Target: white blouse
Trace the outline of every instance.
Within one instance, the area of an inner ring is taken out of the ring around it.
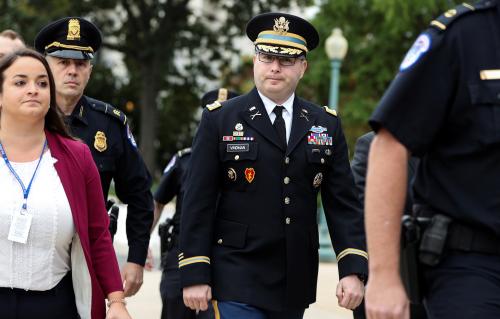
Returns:
[[[71,268],[70,254],[71,244],[75,231],[71,210],[63,186],[54,166],[57,161],[48,150],[43,156],[33,181],[27,202],[27,212],[32,215],[32,221],[27,243],[23,244],[8,240],[8,235],[13,215],[21,210],[23,199],[22,187],[7,166],[4,160],[0,156],[0,287],[6,287],[42,291],[55,287]],[[18,163],[10,163],[27,188],[37,164],[38,159],[32,162]]]

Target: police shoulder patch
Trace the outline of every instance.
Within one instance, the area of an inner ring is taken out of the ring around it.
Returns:
[[[108,115],[117,120],[124,125],[128,124],[127,123],[127,118],[125,114],[121,111],[106,103],[93,99],[88,98],[88,101],[91,107],[95,110],[99,111]]]
[[[223,106],[222,105],[220,102],[216,101],[214,103],[208,104],[207,103],[206,108],[210,111],[216,110],[217,109]]]
[[[455,21],[460,17],[461,17],[468,13],[480,10],[487,9],[494,7],[497,4],[493,1],[481,1],[475,4],[463,3],[459,5],[452,9],[450,9],[444,13],[435,20],[431,21],[430,26],[440,31],[444,31]]]
[[[183,157],[183,156],[191,153],[191,148],[184,148],[186,149],[179,150],[177,153],[177,154],[179,158]]]
[[[326,112],[331,115],[337,117],[338,115],[337,116],[337,111],[328,107],[329,106],[323,106]]]
[[[410,49],[405,56],[400,66],[400,72],[404,71],[416,63],[429,49],[431,45],[431,39],[428,33],[422,33],[415,41]]]

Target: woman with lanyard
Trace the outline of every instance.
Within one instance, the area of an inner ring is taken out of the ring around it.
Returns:
[[[54,80],[44,57],[34,51],[25,49],[0,59],[0,185],[0,300],[1,318],[25,319],[32,318],[45,319],[54,318],[77,319],[130,318],[126,309],[119,269],[108,230],[108,221],[97,170],[87,146],[70,137],[60,117],[55,101]],[[106,315],[105,296],[108,300],[109,309]]]

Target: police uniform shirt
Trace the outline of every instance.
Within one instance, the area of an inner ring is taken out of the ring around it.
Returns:
[[[116,196],[124,203],[128,205],[126,227],[129,249],[128,261],[144,266],[149,244],[150,230],[153,218],[153,204],[152,195],[150,191],[152,179],[138,150],[127,123],[127,119],[122,112],[103,102],[83,96],[77,104],[71,115],[65,119],[71,130],[72,134],[84,141],[89,147],[100,174],[101,182],[105,198],[106,200],[112,179],[114,181]]]
[[[248,94],[209,106],[205,109],[194,141],[181,221],[179,265],[181,272],[181,283],[183,287],[199,284],[211,284],[214,299],[235,301],[270,310],[303,309],[315,301],[318,266],[317,194],[321,192],[327,221],[338,261],[340,278],[353,274],[367,274],[367,261],[362,212],[349,165],[347,148],[339,119],[332,110],[322,108],[295,96],[293,103],[293,117],[289,141],[286,150],[280,141],[256,88]]]
[[[412,154],[422,158],[414,186],[415,202],[429,205],[434,209],[463,222],[489,229],[500,235],[500,49],[500,18],[498,1],[490,0],[479,2],[473,6],[466,4],[460,5],[432,22],[430,27],[419,36],[401,64],[400,70],[372,116],[370,123],[375,130],[383,127],[392,133]]]
[[[155,201],[164,205],[171,201],[176,196],[176,209],[173,217],[174,229],[174,233],[178,235],[179,229],[180,216],[182,209],[182,202],[186,187],[186,180],[191,152],[190,147],[177,152],[168,163],[164,170],[163,175],[154,196]]]

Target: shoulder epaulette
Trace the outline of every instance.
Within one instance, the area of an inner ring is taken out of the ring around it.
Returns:
[[[430,26],[440,31],[444,31],[455,21],[460,17],[464,16],[468,13],[480,10],[491,8],[497,4],[493,1],[482,1],[472,5],[465,3],[458,5],[454,8],[447,11],[436,19],[430,22]]]
[[[337,117],[337,114],[336,110],[332,109],[331,109],[327,106],[323,106],[326,112],[336,117]]]
[[[181,150],[180,149],[177,153],[177,155],[179,158],[183,157],[183,156],[191,153],[191,148],[186,148]]]
[[[116,119],[122,123],[124,125],[128,124],[127,123],[127,118],[125,114],[121,111],[106,103],[97,100],[91,99],[89,97],[88,101],[90,105],[93,109],[104,113]]]
[[[206,108],[210,111],[212,111],[221,107],[223,105],[220,102],[216,101],[214,103],[208,104],[207,103]]]

